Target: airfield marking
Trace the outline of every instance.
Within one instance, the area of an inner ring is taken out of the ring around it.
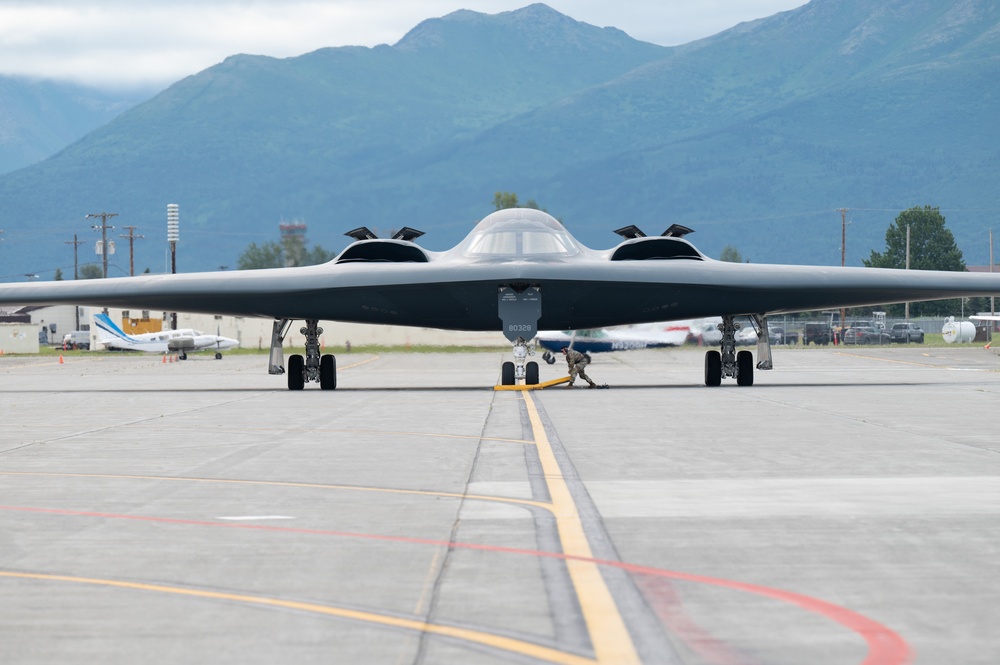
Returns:
[[[309,431],[319,434],[341,433],[369,435],[380,435],[411,436],[480,441],[489,441],[533,445],[534,441],[499,437],[487,437],[479,435],[468,435],[407,431],[393,431],[346,429],[334,429],[310,428]],[[240,428],[219,427],[210,429],[210,433],[273,432],[288,432],[287,428]],[[158,427],[156,431],[190,432],[205,433],[206,427]],[[118,429],[141,429],[143,421],[123,425]]]
[[[595,665],[595,660],[526,641],[495,634],[461,627],[429,623],[422,621],[322,604],[235,593],[204,590],[158,584],[140,583],[109,579],[47,574],[0,571],[0,577],[56,582],[64,582],[170,594],[215,600],[233,601],[255,605],[302,611],[377,624],[461,640],[562,665]]]
[[[576,593],[598,663],[620,664],[641,662],[630,634],[599,567],[593,560],[592,552],[578,510],[554,453],[534,402],[526,391],[523,395],[545,481],[553,508],[559,540],[566,555],[566,565]]]
[[[336,369],[340,370],[349,369],[372,362],[379,360],[381,356],[375,355],[367,359],[363,360],[350,364],[341,366]]]
[[[537,508],[552,512],[554,507],[549,503],[511,497],[469,494],[423,490],[413,490],[394,488],[382,488],[366,486],[327,484],[283,481],[270,481],[159,476],[139,475],[79,473],[0,471],[0,475],[17,476],[37,476],[140,480],[149,480],[179,482],[230,484],[290,487],[399,494],[443,497],[498,502]]]
[[[408,436],[494,442],[511,443],[521,445],[534,445],[534,441],[502,437],[491,437],[479,435],[469,435],[408,431],[360,430],[356,429],[330,429],[316,428],[308,431],[320,434],[340,433],[366,435],[379,435]],[[288,428],[264,428],[260,427],[248,428],[219,426],[211,428],[209,433],[281,432],[286,432]],[[180,432],[204,434],[208,428],[204,426],[179,427],[165,427],[157,426],[156,432]],[[110,426],[103,429],[119,429],[124,430],[144,428],[148,420],[141,420],[132,423],[128,423],[118,426]],[[48,427],[53,429],[60,426],[40,423],[31,425],[36,429]],[[88,431],[79,434],[92,433]]]
[[[875,361],[895,364],[910,365],[929,368],[950,370],[955,368],[929,363],[902,360],[890,358],[884,358],[869,356],[841,351],[837,351],[836,354],[842,356]],[[971,371],[989,371],[991,370],[971,368]]]
[[[438,575],[439,566],[443,558],[443,553],[447,552],[449,548],[443,547],[436,547],[428,571],[423,580],[421,586],[422,590],[414,608],[412,613],[415,615],[422,615],[429,603],[432,594],[435,588],[434,580]]]
[[[388,535],[254,524],[201,521],[173,518],[16,506],[0,506],[0,510],[4,511],[158,523],[338,537],[452,548],[583,562],[620,569],[632,573],[710,585],[769,598],[797,606],[807,611],[824,617],[859,635],[870,647],[865,659],[859,665],[906,665],[911,662],[913,654],[908,644],[896,633],[887,627],[852,610],[820,599],[776,588],[696,574],[673,571],[615,560],[589,559],[563,552],[553,552],[503,546]]]

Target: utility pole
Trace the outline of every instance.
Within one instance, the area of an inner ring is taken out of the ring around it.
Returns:
[[[79,241],[76,234],[74,234],[74,241],[65,241],[64,244],[72,244],[74,247],[74,281],[78,280],[78,247],[85,242],[83,241]],[[74,307],[75,311],[76,326],[73,330],[80,330],[80,308],[78,305]]]
[[[89,214],[85,218],[95,218],[100,217],[102,221],[100,226],[96,225],[92,225],[92,229],[96,230],[100,229],[102,234],[101,247],[101,251],[103,262],[103,277],[107,279],[108,260],[109,246],[107,238],[107,230],[114,230],[114,227],[107,224],[107,219],[118,216],[118,213],[113,213],[101,212],[103,213]]]
[[[910,224],[908,223],[906,227],[906,250],[905,269],[910,270]],[[910,302],[905,302],[905,320],[909,322],[909,308]]]
[[[74,247],[74,280],[78,280],[78,247],[86,242],[78,240],[77,234],[74,234],[74,241],[65,241],[64,244],[72,244]]]
[[[127,238],[129,242],[130,276],[134,276],[134,240],[140,239],[144,239],[144,235],[135,235],[134,232],[138,227],[132,226],[124,226],[123,228],[128,230],[128,235],[121,235],[122,238]]]
[[[842,219],[842,243],[841,250],[842,267],[845,267],[846,263],[846,216],[847,208],[841,208],[837,210],[841,213]],[[840,312],[840,317],[841,333],[843,330],[845,325],[846,309],[842,308]]]

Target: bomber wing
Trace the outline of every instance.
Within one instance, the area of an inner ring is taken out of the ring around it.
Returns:
[[[500,330],[512,342],[531,339],[539,329],[568,330],[722,316],[725,322],[742,315],[763,317],[771,314],[1000,293],[1000,274],[725,263],[704,257],[685,237],[690,229],[649,238],[636,229],[624,235],[627,239],[608,251],[596,251],[579,244],[557,220],[539,210],[501,210],[483,219],[463,242],[447,252],[429,252],[412,242],[420,233],[411,231],[389,240],[364,232],[333,261],[319,266],[249,271],[146,276],[114,279],[0,285],[0,304],[67,304],[264,317],[279,321],[306,320],[307,328],[322,320],[466,330]],[[305,361],[307,379],[319,377],[319,356]],[[285,369],[272,359],[272,372]]]

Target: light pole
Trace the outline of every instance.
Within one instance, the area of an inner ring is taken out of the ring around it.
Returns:
[[[176,274],[176,246],[179,239],[179,204],[167,204],[167,238],[170,245],[171,255],[171,274]],[[177,330],[177,312],[171,313],[171,329]]]

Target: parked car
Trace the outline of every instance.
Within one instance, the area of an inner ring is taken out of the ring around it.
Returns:
[[[806,323],[803,331],[802,340],[803,344],[807,346],[810,342],[817,344],[829,345],[833,338],[833,334],[832,327],[826,323]]]
[[[874,345],[889,344],[891,340],[890,335],[883,330],[874,327],[870,325],[859,325],[845,329],[842,334],[842,343],[846,344],[865,345]]]
[[[753,326],[749,324],[743,324],[736,332],[734,337],[736,345],[756,345],[758,341],[758,336]]]
[[[912,323],[894,323],[889,331],[890,337],[892,342],[903,343],[914,342],[924,344],[924,333],[920,327]]]
[[[785,345],[798,343],[799,335],[797,332],[791,331],[786,331],[783,327],[769,326],[769,337],[772,344]]]

